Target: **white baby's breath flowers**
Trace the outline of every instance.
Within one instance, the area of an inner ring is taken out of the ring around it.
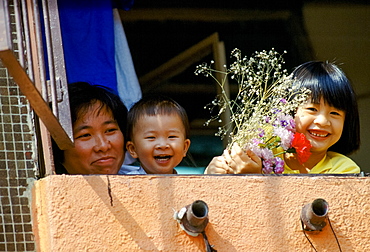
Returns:
[[[196,67],[195,75],[202,74],[207,77],[212,77],[221,88],[221,92],[207,108],[213,111],[215,110],[219,112],[205,123],[206,126],[211,122],[220,119],[221,114],[230,108],[230,123],[220,127],[216,135],[223,137],[229,137],[229,150],[234,143],[238,143],[242,147],[248,146],[261,129],[268,131],[273,125],[281,114],[289,115],[293,115],[299,106],[306,101],[310,93],[309,89],[302,89],[293,85],[293,81],[287,70],[283,69],[284,61],[283,56],[286,52],[280,54],[274,50],[257,52],[251,57],[243,57],[239,49],[234,49],[231,54],[235,61],[230,64],[229,68],[225,67],[225,71],[218,71],[212,68],[213,60],[210,65],[204,63]],[[230,81],[236,81],[238,85],[238,91],[234,99],[229,99],[225,91],[225,81],[228,77]],[[214,75],[216,72],[224,75],[223,81],[219,82]]]

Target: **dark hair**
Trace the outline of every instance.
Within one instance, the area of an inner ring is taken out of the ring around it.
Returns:
[[[360,143],[360,127],[358,107],[355,93],[350,82],[344,73],[339,67],[332,63],[317,61],[310,61],[298,66],[293,72],[294,84],[297,85],[308,88],[311,92],[311,101],[314,103],[319,103],[321,98],[323,98],[327,104],[340,110],[345,111],[345,120],[342,135],[338,142],[329,148],[329,151],[334,151],[346,155],[348,155],[359,149]]]
[[[85,112],[91,108],[96,102],[100,102],[101,104],[100,110],[105,108],[111,111],[115,120],[116,120],[118,125],[124,136],[125,141],[126,140],[127,114],[127,110],[121,99],[108,88],[103,86],[97,85],[92,85],[86,82],[76,82],[68,85],[68,89],[70,106],[72,125],[78,120],[79,116],[85,114]],[[61,163],[64,162],[64,152],[57,147],[53,140],[54,161],[56,168],[56,173],[66,173],[64,167],[62,167]]]
[[[155,96],[145,97],[133,105],[133,106],[128,113],[127,121],[127,139],[128,141],[132,140],[133,133],[133,129],[139,118],[146,115],[150,116],[161,115],[170,115],[175,114],[179,115],[181,119],[185,129],[185,138],[188,139],[190,134],[190,128],[188,120],[187,114],[184,108],[171,98],[165,96],[157,95]]]

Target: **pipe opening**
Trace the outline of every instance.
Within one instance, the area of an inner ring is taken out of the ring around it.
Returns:
[[[313,201],[312,206],[313,213],[318,216],[325,216],[328,212],[328,203],[323,199],[317,199]]]
[[[192,203],[191,210],[195,217],[199,218],[203,218],[207,216],[208,214],[208,208],[207,204],[204,201],[198,200]]]

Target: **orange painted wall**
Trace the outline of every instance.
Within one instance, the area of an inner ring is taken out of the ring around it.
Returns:
[[[39,251],[205,251],[203,237],[191,237],[184,232],[173,218],[174,212],[199,199],[205,201],[209,208],[209,223],[205,230],[210,242],[218,252],[227,251],[313,251],[301,228],[300,215],[302,207],[317,198],[324,198],[329,204],[329,217],[333,228],[343,251],[370,251],[370,179],[365,177],[325,176],[246,176],[224,175],[130,176],[81,176],[53,175],[35,182],[33,189],[33,217],[35,238]],[[339,251],[333,232],[328,225],[318,234],[307,235],[318,251]]]

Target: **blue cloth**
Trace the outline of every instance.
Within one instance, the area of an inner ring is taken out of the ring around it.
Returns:
[[[142,96],[141,90],[132,59],[128,44],[124,30],[122,24],[122,22],[117,9],[113,9],[114,25],[115,51],[116,70],[117,76],[117,85],[118,93],[121,99],[127,108],[127,110],[131,108],[133,104],[140,100]]]
[[[117,88],[119,96],[125,105],[128,110],[138,101],[141,99],[142,95],[140,86],[135,70],[131,55],[126,37],[119,14],[117,9],[113,9],[114,25],[115,51],[115,56],[117,79]],[[124,164],[133,164],[136,160],[127,152],[124,160]]]
[[[128,10],[132,5],[134,0],[123,0],[119,1],[103,0],[59,0],[58,5],[63,46],[67,78],[69,83],[80,81],[103,85],[111,89],[118,94],[115,61],[114,29],[113,16],[113,5],[121,8],[125,5]]]
[[[119,175],[142,175],[147,174],[144,169],[140,166],[134,166],[126,165],[122,165],[119,171],[118,172]]]
[[[117,8],[128,10],[132,7],[135,0],[58,0],[58,5],[60,22],[67,78],[68,83],[81,81],[106,86],[119,96],[128,109],[141,98],[141,89],[136,74],[128,45],[120,17]],[[127,155],[125,159],[125,164],[131,164],[136,160]]]

